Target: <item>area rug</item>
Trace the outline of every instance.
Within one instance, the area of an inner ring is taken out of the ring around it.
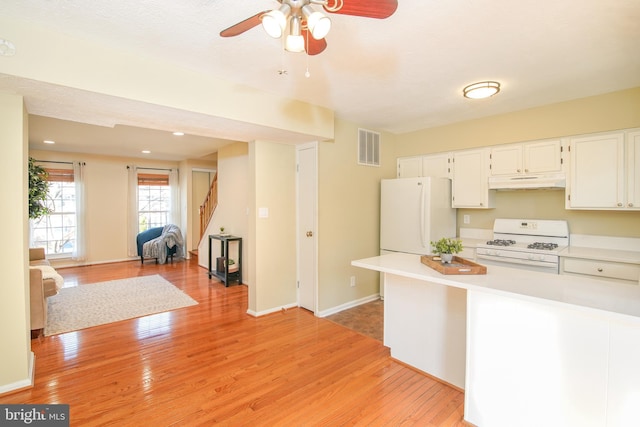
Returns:
[[[151,275],[66,288],[62,288],[58,294],[48,298],[48,307],[47,322],[44,332],[46,336],[54,335],[119,321],[177,309],[198,304],[196,301],[159,275]]]

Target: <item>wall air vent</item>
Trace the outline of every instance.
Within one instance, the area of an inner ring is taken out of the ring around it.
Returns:
[[[363,129],[358,129],[358,164],[370,166],[380,166],[380,135],[379,133]]]

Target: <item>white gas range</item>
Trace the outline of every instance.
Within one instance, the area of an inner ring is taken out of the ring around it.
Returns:
[[[499,219],[495,219],[493,230],[493,240],[476,246],[476,254],[480,264],[491,265],[498,265],[559,274],[559,253],[569,245],[569,237],[568,222],[561,220]]]

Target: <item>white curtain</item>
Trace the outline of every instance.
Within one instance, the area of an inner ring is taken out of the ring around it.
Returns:
[[[138,186],[137,167],[134,165],[127,166],[128,174],[128,204],[127,209],[128,225],[127,230],[128,252],[128,256],[136,257],[137,255],[136,237],[138,233]]]
[[[169,180],[171,205],[169,214],[168,223],[180,226],[181,215],[180,204],[180,194],[179,177],[179,173],[178,169],[171,169],[169,172]]]
[[[86,212],[86,200],[84,176],[84,172],[85,162],[73,162],[73,166],[76,204],[76,241],[75,248],[72,254],[72,259],[78,261],[83,261],[86,257],[86,228],[85,224]]]

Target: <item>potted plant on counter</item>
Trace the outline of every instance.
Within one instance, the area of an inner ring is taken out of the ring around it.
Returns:
[[[432,241],[430,242],[434,253],[440,256],[443,263],[451,263],[453,256],[463,250],[462,242],[459,240],[451,238],[442,238],[436,242]]]

